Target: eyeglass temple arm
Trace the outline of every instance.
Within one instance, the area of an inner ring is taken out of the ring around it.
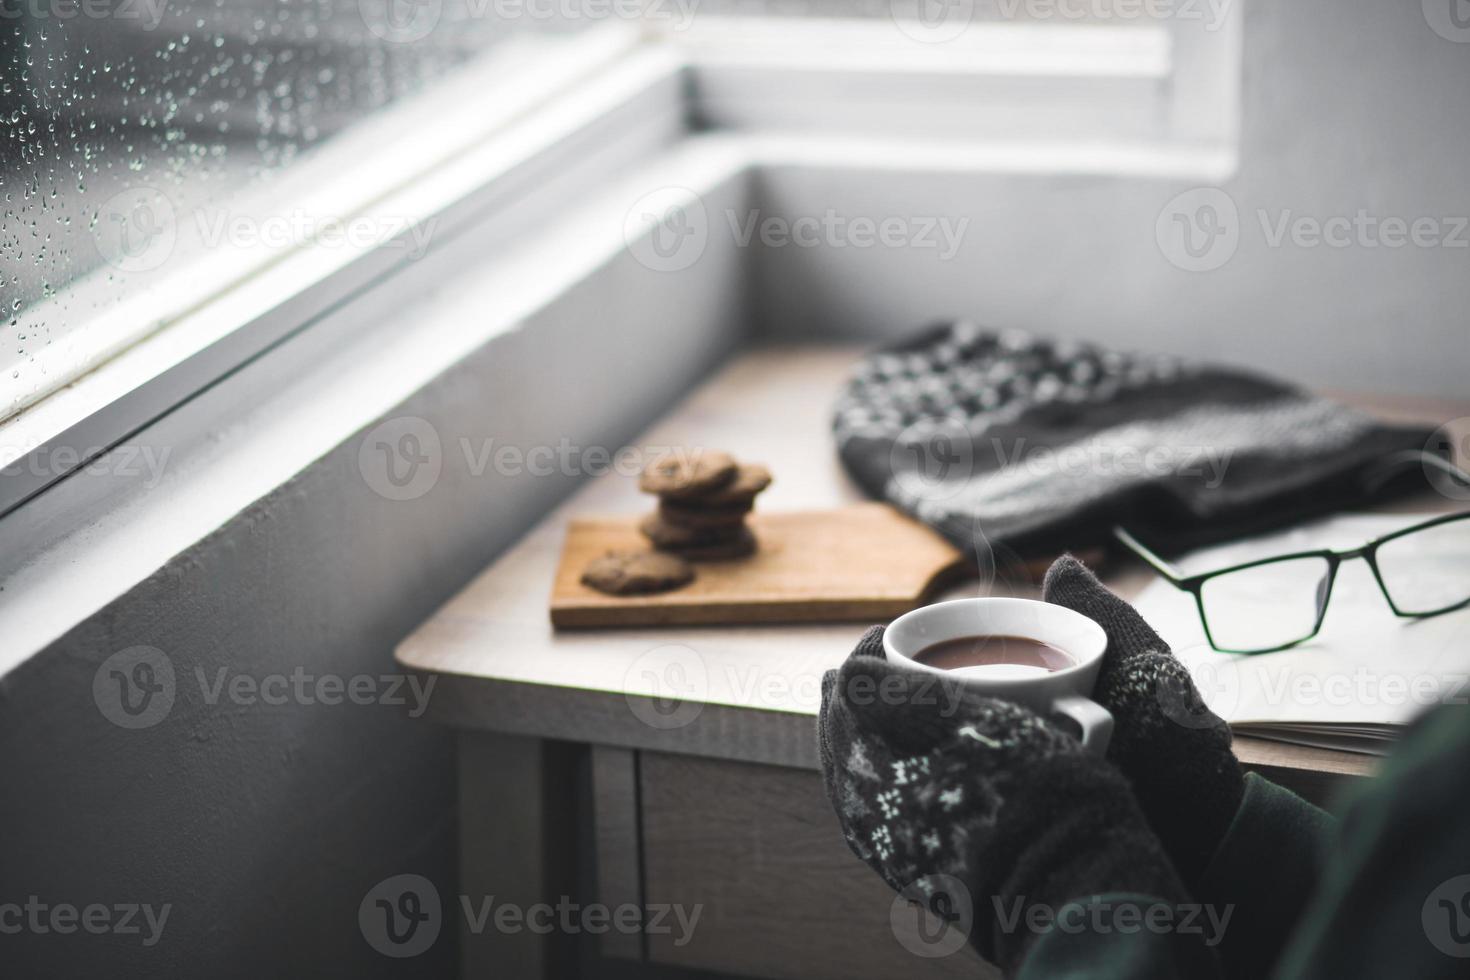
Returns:
[[[1437,469],[1453,478],[1461,484],[1470,487],[1470,474],[1440,454],[1421,450],[1403,450],[1385,456],[1362,476],[1362,486],[1366,492],[1373,493],[1382,487],[1388,480],[1402,472],[1406,464],[1417,463]]]
[[[1146,546],[1124,528],[1120,526],[1115,526],[1112,531],[1115,537],[1167,579],[1176,584],[1182,580],[1182,576],[1175,567]]]

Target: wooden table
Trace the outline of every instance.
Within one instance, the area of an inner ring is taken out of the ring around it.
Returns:
[[[977,976],[968,953],[924,961],[904,950],[887,923],[893,896],[844,847],[821,787],[814,730],[821,675],[847,656],[863,623],[553,632],[546,605],[566,521],[571,515],[646,512],[651,504],[629,477],[599,476],[536,527],[398,647],[401,665],[437,677],[427,717],[460,730],[462,892],[529,904],[566,894],[604,903],[703,905],[694,940],[679,944],[672,935],[537,936],[526,932],[463,937],[467,974],[568,976],[595,955],[604,974],[615,959],[765,977]],[[816,347],[761,350],[738,357],[634,445],[650,449],[686,445],[717,447],[770,466],[777,478],[758,506],[770,510],[822,508],[862,499],[837,462],[829,431],[830,404],[856,350]],[[1235,751],[1247,765],[1315,800],[1325,800],[1342,781],[1370,773],[1373,760],[1365,756],[1238,738]],[[1339,396],[1396,418],[1439,421],[1470,416],[1470,405]],[[1124,566],[1104,577],[1115,590],[1132,596],[1149,578],[1139,566]],[[1448,509],[1454,502],[1430,498],[1402,503],[1405,510]],[[1028,584],[991,591],[1034,595]]]

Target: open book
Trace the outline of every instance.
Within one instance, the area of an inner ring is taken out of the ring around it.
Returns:
[[[1435,703],[1470,701],[1470,608],[1420,620],[1395,617],[1363,560],[1345,561],[1339,572],[1320,633],[1310,641],[1285,651],[1245,656],[1218,653],[1208,645],[1192,595],[1160,580],[1149,585],[1133,604],[1190,670],[1207,703],[1239,733],[1313,746],[1380,755],[1386,753],[1402,727]],[[1274,554],[1319,548],[1350,548],[1419,520],[1411,515],[1346,515],[1283,532],[1194,552],[1176,564],[1189,575]],[[1258,615],[1287,615],[1266,596]]]

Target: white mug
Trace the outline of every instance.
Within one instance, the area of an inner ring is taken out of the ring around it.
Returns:
[[[1100,755],[1106,752],[1114,721],[1108,711],[1090,699],[1107,646],[1106,633],[1097,622],[1071,609],[1037,600],[1002,597],[956,599],[920,607],[895,619],[886,629],[884,643],[886,659],[915,669],[952,677],[983,694],[1016,702],[1042,714],[1065,714],[1081,727],[1083,747]],[[949,640],[985,635],[1022,637],[1048,644],[1064,652],[1074,663],[1056,671],[1010,664],[979,665],[952,669],[937,668],[912,659],[926,647]]]

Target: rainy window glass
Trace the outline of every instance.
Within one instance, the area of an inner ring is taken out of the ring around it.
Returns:
[[[183,267],[189,257],[175,247],[184,237],[213,247],[215,259],[242,234],[265,237],[272,228],[226,225],[217,209],[209,220],[192,221],[200,207],[242,197],[267,200],[293,169],[352,125],[420,92],[475,58],[492,58],[508,40],[564,34],[590,23],[559,23],[555,6],[508,8],[499,0],[0,0],[0,187],[4,208],[0,223],[0,421],[150,332],[152,325],[123,306]]]

